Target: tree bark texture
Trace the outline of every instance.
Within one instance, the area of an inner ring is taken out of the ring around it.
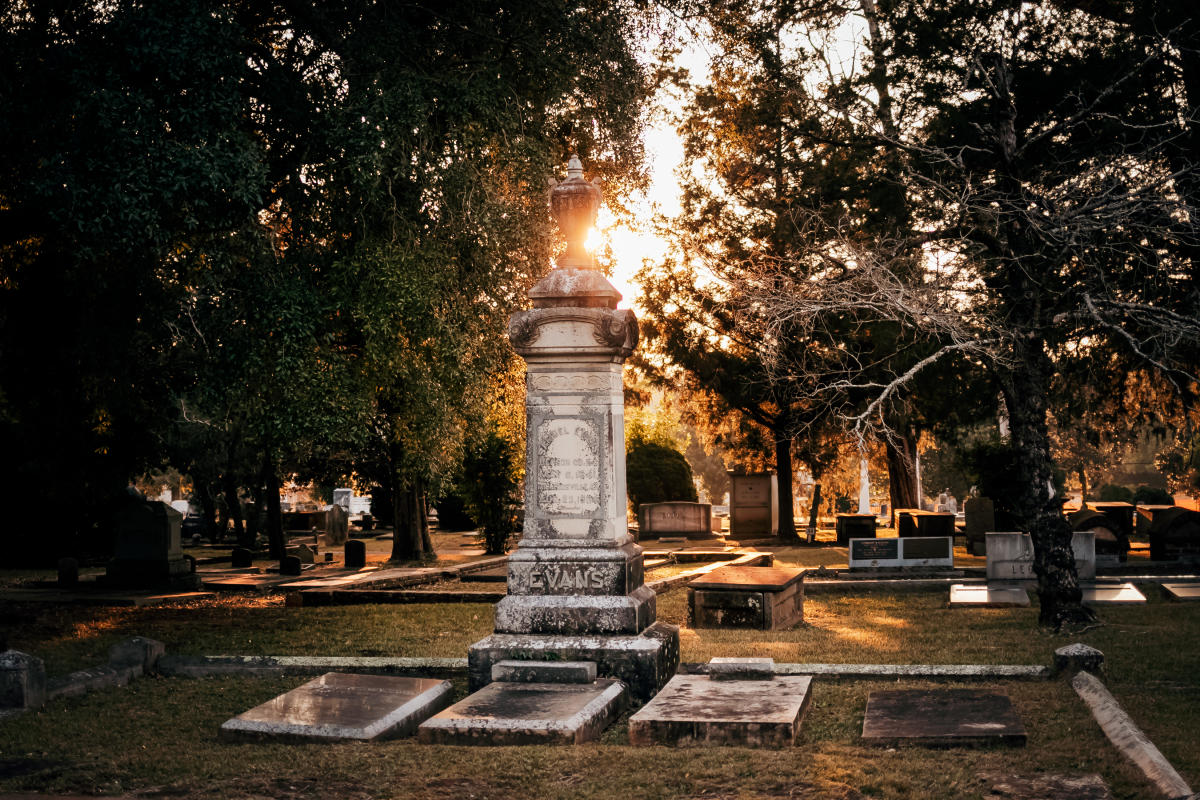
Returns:
[[[793,493],[793,472],[791,452],[792,443],[790,438],[783,436],[777,436],[775,444],[775,458],[778,488],[777,497],[777,505],[779,525],[778,536],[785,541],[799,541],[793,515],[794,498]]]
[[[918,508],[918,500],[916,466],[916,437],[909,433],[889,437],[885,441],[885,450],[889,479],[889,497],[893,511],[898,508]]]
[[[1053,365],[1045,350],[1044,342],[1036,336],[1027,335],[1017,340],[1014,354],[1016,367],[1002,381],[1008,410],[1021,492],[1013,499],[1015,516],[1020,526],[1031,534],[1034,550],[1034,564],[1040,608],[1039,623],[1056,630],[1068,629],[1095,620],[1092,612],[1083,606],[1071,542],[1072,530],[1062,511],[1063,498],[1053,496],[1053,477],[1047,421],[1047,400]]]
[[[279,478],[272,458],[268,454],[264,460],[264,472],[266,515],[266,531],[268,539],[269,557],[273,559],[282,560],[286,552],[286,546],[282,524],[282,519]]]

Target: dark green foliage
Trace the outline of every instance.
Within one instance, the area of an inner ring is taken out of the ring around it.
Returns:
[[[1098,496],[1100,501],[1105,502],[1120,502],[1129,503],[1134,501],[1134,492],[1127,487],[1113,484],[1106,484],[1099,489]]]
[[[693,481],[692,471],[684,455],[674,448],[661,443],[635,439],[630,444],[626,457],[626,473],[627,493],[635,514],[643,503],[650,503],[670,501],[696,501],[698,497]]]
[[[1136,505],[1174,505],[1174,498],[1172,494],[1164,489],[1142,485],[1138,487],[1132,494],[1131,502]]]
[[[440,530],[453,532],[474,530],[478,525],[467,509],[466,501],[462,495],[454,492],[449,492],[443,494],[434,504],[438,517],[438,526]]]
[[[487,554],[504,554],[517,527],[517,518],[521,503],[517,473],[520,455],[518,447],[492,428],[482,441],[468,448],[463,464],[462,475],[457,484],[471,514],[479,523]]]

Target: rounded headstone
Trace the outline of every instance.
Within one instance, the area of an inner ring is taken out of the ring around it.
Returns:
[[[366,549],[364,541],[351,539],[345,542],[345,564],[346,568],[361,568],[365,566],[366,562]]]
[[[1057,649],[1054,654],[1054,670],[1056,674],[1066,672],[1070,675],[1083,670],[1097,675],[1103,672],[1105,658],[1103,653],[1097,649],[1081,643],[1074,643]]]
[[[302,571],[302,563],[300,557],[293,555],[287,555],[282,558],[280,562],[280,575],[299,576]]]
[[[232,549],[232,568],[248,568],[252,566],[253,558],[252,551],[246,548],[239,547]]]

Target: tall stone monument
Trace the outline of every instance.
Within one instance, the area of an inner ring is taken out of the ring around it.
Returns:
[[[470,687],[475,691],[490,681],[494,663],[504,660],[539,661],[594,661],[599,675],[623,680],[634,697],[644,702],[674,674],[679,658],[678,626],[656,622],[656,594],[644,585],[642,550],[627,532],[622,367],[638,342],[638,323],[632,311],[615,308],[621,297],[601,273],[583,245],[602,201],[599,185],[585,181],[578,156],[570,159],[567,179],[551,188],[550,208],[568,244],[553,271],[531,289],[532,309],[514,314],[508,327],[511,344],[527,363],[525,517],[523,538],[508,560],[508,595],[495,606],[495,633],[470,647]]]

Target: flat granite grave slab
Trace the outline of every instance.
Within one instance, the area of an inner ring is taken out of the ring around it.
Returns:
[[[1200,601],[1200,583],[1161,583],[1163,589],[1171,600],[1184,602],[1193,601]]]
[[[998,586],[955,584],[950,587],[949,607],[1030,607],[1030,599],[1026,588],[1015,586]]]
[[[625,687],[619,680],[599,679],[590,684],[566,684],[493,682],[424,722],[418,729],[419,741],[430,744],[473,745],[576,744],[595,739],[624,709]]]
[[[1084,605],[1101,605],[1142,604],[1146,603],[1146,597],[1131,583],[1104,585],[1086,585],[1081,587],[1083,596],[1082,601]]]
[[[865,743],[882,745],[913,744],[932,746],[971,746],[995,744],[1022,746],[1026,744],[1026,732],[1007,694],[969,689],[950,689],[946,690],[891,690],[870,692],[863,727],[863,739]]]
[[[793,744],[810,699],[811,676],[780,676],[767,680],[716,680],[700,675],[677,675],[645,706],[629,719],[629,740],[634,745],[676,745],[691,744],[784,747]]]
[[[221,726],[220,735],[225,738],[279,739],[293,741],[370,740],[411,735],[424,720],[449,705],[452,695],[452,684],[445,680],[330,672],[227,721]]]

